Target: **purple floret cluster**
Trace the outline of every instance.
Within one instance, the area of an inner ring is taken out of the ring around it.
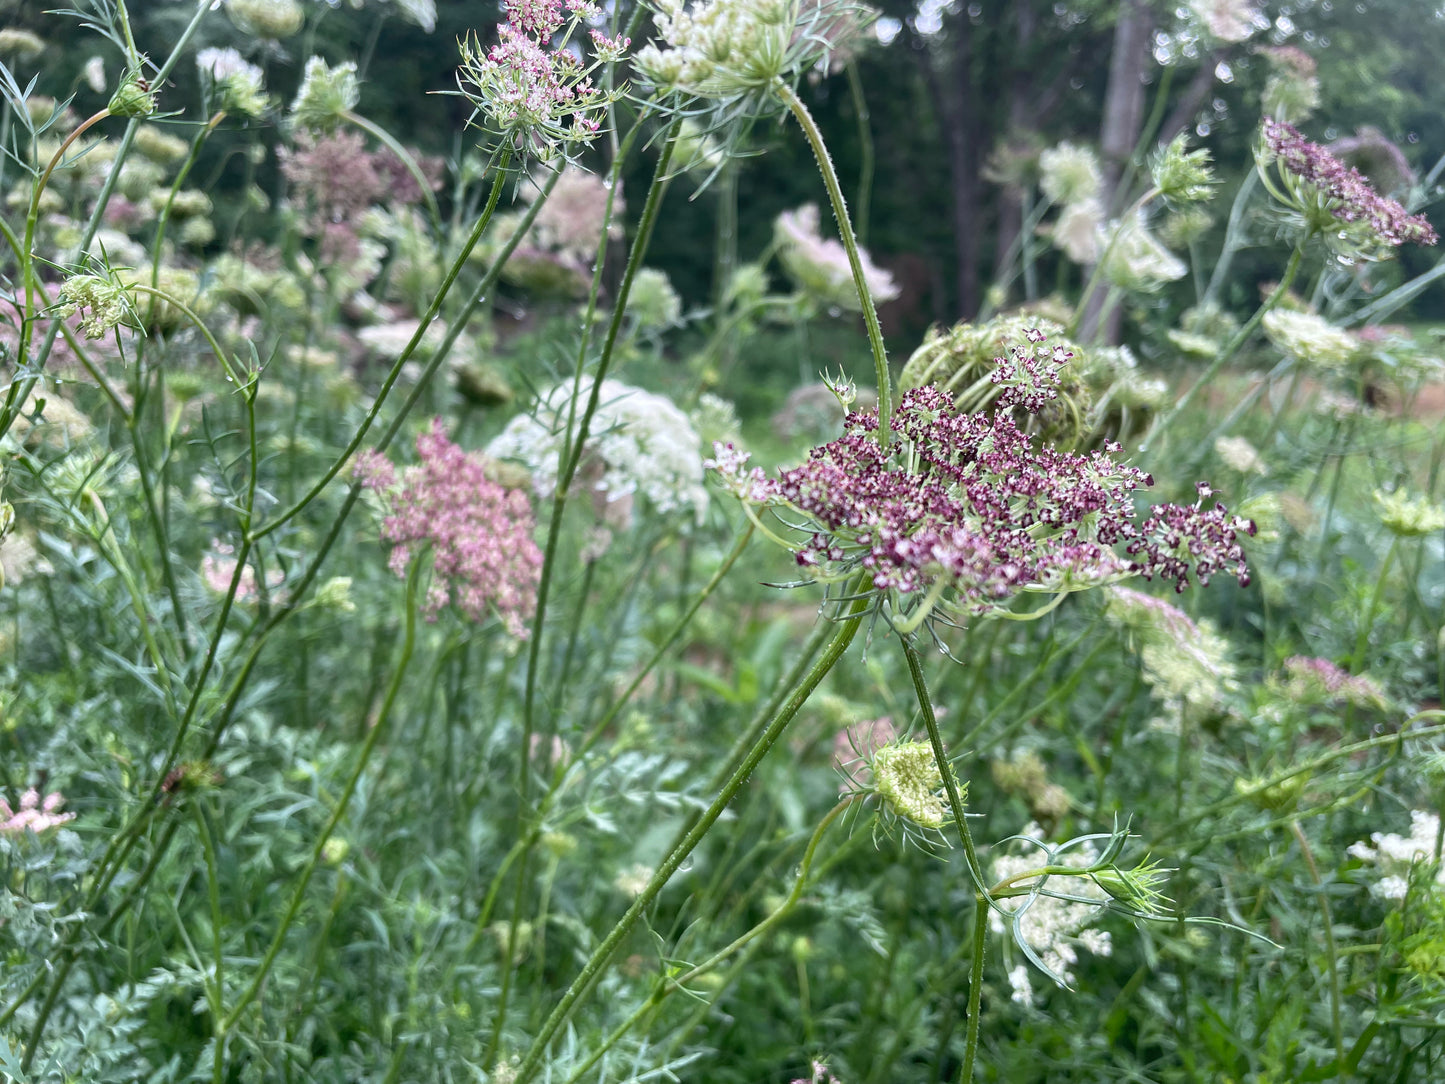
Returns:
[[[513,636],[526,637],[525,622],[534,612],[543,556],[533,540],[534,519],[524,491],[504,488],[486,477],[486,460],[474,453],[467,453],[447,438],[439,419],[416,438],[419,463],[398,475],[388,459],[373,450],[362,455],[353,474],[362,485],[383,495],[390,511],[382,526],[382,537],[393,545],[388,564],[397,575],[403,577],[418,547],[428,547],[433,555],[432,582],[422,609],[432,619],[451,600],[473,621],[495,611]]]
[[[813,449],[805,463],[771,477],[745,466],[747,457],[729,445],[717,445],[713,466],[733,492],[750,505],[790,510],[804,517],[802,544],[793,547],[797,562],[819,579],[832,582],[865,570],[876,589],[906,597],[927,591],[929,603],[977,615],[1002,608],[1020,592],[1064,593],[1139,576],[1172,581],[1180,592],[1194,579],[1204,584],[1223,569],[1249,582],[1239,535],[1253,532],[1254,524],[1230,515],[1221,503],[1203,507],[1210,490],[1201,483],[1199,504],[1191,508],[1170,504],[1155,506],[1141,523],[1135,512],[1135,492],[1153,484],[1152,477],[1113,458],[1119,445],[1082,455],[1036,445],[1006,412],[960,414],[947,394],[932,386],[906,392],[891,420],[895,438],[886,448],[877,442],[877,411],[850,413],[843,437]],[[906,610],[916,598],[896,600]]]
[[[1343,223],[1363,223],[1384,245],[1397,246],[1405,243],[1434,244],[1438,238],[1435,230],[1423,215],[1410,215],[1399,202],[1377,194],[1360,171],[1346,165],[1323,147],[1307,140],[1292,125],[1267,119],[1264,124],[1264,137],[1267,145],[1286,171],[1313,187],[1330,202],[1330,213]]]

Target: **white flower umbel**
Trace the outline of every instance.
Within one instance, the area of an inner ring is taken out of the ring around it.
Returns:
[[[1073,261],[1088,266],[1098,260],[1103,248],[1103,231],[1104,215],[1101,203],[1095,197],[1067,204],[1061,212],[1052,230],[1053,243]]]
[[[1093,151],[1069,142],[1063,142],[1042,152],[1039,157],[1040,185],[1046,196],[1055,203],[1073,204],[1097,200],[1102,190],[1103,180],[1098,160]]]
[[[1437,843],[1440,832],[1440,819],[1438,813],[1416,810],[1411,812],[1411,830],[1408,836],[1378,832],[1370,834],[1373,846],[1359,841],[1348,848],[1347,854],[1376,866],[1382,876],[1370,886],[1372,893],[1385,899],[1404,899],[1408,888],[1408,875],[1412,866],[1418,863],[1436,863]],[[1445,886],[1445,870],[1437,868],[1434,879],[1436,886]]]
[[[1000,884],[1043,866],[1061,866],[1080,870],[1081,876],[1054,874],[1046,878],[1022,878],[1011,887],[1037,887],[1037,893],[998,899],[999,906],[1013,917],[1010,921],[996,910],[990,912],[990,927],[997,933],[1004,933],[1007,920],[1020,947],[1056,981],[1063,985],[1071,984],[1080,946],[1098,956],[1110,956],[1112,948],[1110,933],[1089,928],[1103,915],[1111,897],[1083,872],[1099,863],[1100,856],[1090,841],[1066,849],[1044,844],[1041,828],[1031,823],[1017,839],[1023,843],[1026,854],[998,856],[993,863],[993,874]],[[1026,970],[1020,973],[1016,967],[1009,977],[1015,1002],[1032,998]]]
[[[1264,316],[1263,325],[1267,337],[1281,352],[1313,368],[1324,370],[1338,370],[1346,367],[1359,351],[1360,343],[1350,332],[1334,326],[1321,317],[1308,313],[1275,308]]]
[[[1103,272],[1110,282],[1123,289],[1138,292],[1152,292],[1167,283],[1182,278],[1187,272],[1187,266],[1164,247],[1149,230],[1142,212],[1127,216],[1114,226],[1114,234],[1106,244],[1103,259]]]
[[[700,441],[685,414],[668,399],[616,381],[607,380],[601,385],[599,403],[578,475],[579,483],[590,487],[603,519],[629,521],[631,500],[640,495],[661,513],[690,508],[699,522],[706,513],[708,499],[703,477]],[[573,387],[568,381],[542,393],[534,414],[517,416],[487,448],[489,456],[521,462],[532,474],[534,488],[539,498],[550,498],[556,490],[559,453],[563,442]],[[589,385],[584,381],[581,394],[588,395]]]

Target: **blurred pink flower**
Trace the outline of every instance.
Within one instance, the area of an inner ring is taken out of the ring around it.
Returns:
[[[65,800],[59,792],[53,792],[42,800],[37,789],[29,788],[22,797],[18,809],[13,811],[4,798],[0,798],[0,834],[15,835],[27,830],[37,834],[75,819],[75,813],[58,813]]]

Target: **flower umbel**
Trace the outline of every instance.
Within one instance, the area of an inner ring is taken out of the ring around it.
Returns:
[[[930,743],[925,741],[904,741],[885,745],[874,753],[869,764],[873,788],[891,813],[927,829],[940,829],[949,819],[948,809],[942,796],[943,778]]]
[[[524,0],[508,5],[509,22],[497,25],[498,42],[485,50],[477,34],[461,42],[461,64],[457,84],[475,109],[471,123],[511,143],[516,152],[548,161],[560,154],[567,156],[569,146],[594,139],[611,98],[594,87],[589,75],[598,64],[616,61],[628,44],[626,39],[592,35],[595,63],[588,67],[568,43],[579,22],[599,10],[588,0]]]
[[[935,611],[982,615],[1005,612],[1021,593],[1065,594],[1138,575],[1165,578],[1182,591],[1193,576],[1203,583],[1224,567],[1248,582],[1238,535],[1253,525],[1228,515],[1224,507],[1157,505],[1141,523],[1134,516],[1134,492],[1153,483],[1149,475],[1112,459],[1119,446],[1081,456],[1035,445],[1007,412],[968,414],[957,411],[949,395],[930,385],[904,394],[892,422],[897,439],[884,448],[876,440],[877,412],[851,413],[844,437],[813,449],[806,463],[770,478],[745,466],[747,456],[721,443],[711,464],[766,534],[794,550],[798,565],[814,579],[831,584],[864,572],[907,632]],[[1015,377],[1008,405],[1046,401],[1052,360],[1028,381]],[[805,519],[790,525],[803,536],[791,543],[775,534],[755,516],[758,508],[787,508]]]
[[[1359,171],[1349,167],[1322,147],[1307,140],[1290,124],[1266,119],[1262,132],[1264,145],[1260,174],[1266,186],[1287,208],[1301,215],[1307,228],[1319,233],[1340,256],[1353,259],[1383,259],[1390,249],[1405,243],[1435,244],[1438,234],[1423,215],[1410,215],[1398,201],[1378,195]],[[1262,168],[1271,161],[1276,162],[1277,185]]]
[[[382,493],[390,512],[383,524],[382,537],[393,544],[389,565],[398,576],[404,576],[409,563],[422,547],[429,547],[433,556],[433,578],[423,609],[431,619],[451,600],[472,620],[480,620],[490,611],[496,611],[513,637],[526,637],[525,621],[533,613],[543,557],[533,539],[534,520],[525,493],[489,482],[483,457],[464,451],[446,437],[439,419],[416,438],[420,463],[396,476],[384,469],[385,458],[371,452],[359,461],[355,473],[362,485]]]

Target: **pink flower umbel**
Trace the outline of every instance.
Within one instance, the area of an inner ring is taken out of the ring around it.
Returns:
[[[1382,258],[1390,248],[1406,243],[1433,244],[1438,240],[1435,230],[1423,215],[1410,215],[1398,201],[1377,194],[1360,171],[1347,166],[1324,148],[1305,139],[1292,125],[1267,119],[1262,130],[1266,151],[1278,162],[1279,187],[1261,169],[1261,176],[1276,198],[1303,216],[1307,225],[1317,231],[1336,249],[1362,259]]]
[[[416,441],[420,463],[396,475],[379,452],[364,453],[353,473],[363,486],[383,494],[390,513],[383,522],[382,537],[393,544],[389,565],[401,577],[421,548],[430,549],[433,557],[432,582],[422,609],[431,620],[450,601],[472,620],[480,620],[490,611],[496,612],[512,636],[526,638],[525,621],[533,614],[543,556],[533,540],[534,519],[526,495],[520,490],[508,490],[487,478],[484,458],[464,451],[446,437],[439,418]]]
[[[22,797],[18,809],[13,811],[4,798],[0,798],[0,834],[16,835],[27,830],[37,834],[70,821],[75,817],[75,813],[60,813],[59,809],[66,801],[60,793],[51,793],[42,800],[36,788],[29,788]]]
[[[1248,583],[1238,531],[1253,532],[1253,523],[1230,516],[1222,505],[1201,506],[1211,490],[1201,482],[1199,505],[1156,505],[1141,524],[1134,510],[1135,492],[1154,483],[1150,475],[1114,460],[1119,445],[1083,456],[1036,444],[1005,411],[969,414],[956,411],[951,396],[931,385],[906,392],[891,420],[895,441],[879,446],[877,411],[850,413],[844,436],[812,450],[806,463],[771,477],[745,467],[746,456],[721,444],[711,465],[766,534],[793,550],[799,566],[820,582],[837,583],[862,573],[885,598],[900,631],[911,630],[933,613],[1024,615],[1015,608],[1020,593],[1063,595],[1137,576],[1162,577],[1182,591],[1192,578],[1206,585],[1212,574],[1226,569]],[[1031,369],[1003,364],[999,374],[1008,388],[1007,405],[1037,410],[1053,396],[1051,364]],[[757,506],[780,509],[800,535],[789,543],[757,519]]]

